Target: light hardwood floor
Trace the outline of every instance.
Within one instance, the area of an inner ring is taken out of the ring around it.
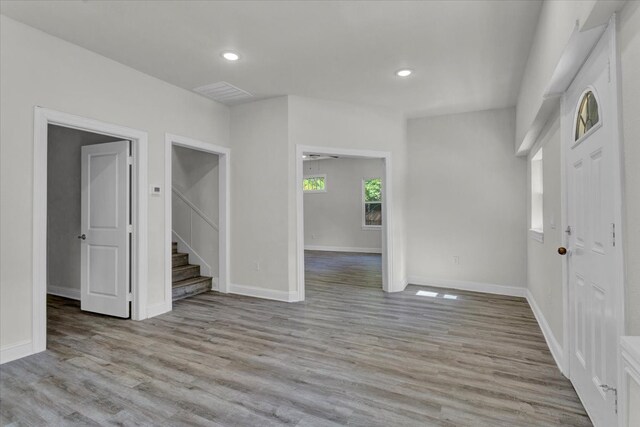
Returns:
[[[0,367],[0,405],[2,425],[171,425],[258,426],[281,425],[314,426],[346,425],[369,426],[520,426],[591,425],[569,381],[557,370],[532,313],[524,299],[450,290],[458,299],[442,299],[443,290],[410,286],[402,293],[384,294],[380,286],[380,255],[307,252],[307,302],[284,303],[210,292],[175,303],[173,312],[140,323],[79,312],[79,303],[54,296],[48,299],[48,351]],[[416,296],[418,290],[438,292],[438,297]]]

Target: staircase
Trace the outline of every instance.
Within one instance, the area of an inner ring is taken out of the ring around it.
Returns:
[[[212,290],[212,277],[200,276],[200,266],[189,264],[189,257],[187,253],[178,253],[177,243],[173,241],[172,246],[172,297],[173,301],[189,297]]]

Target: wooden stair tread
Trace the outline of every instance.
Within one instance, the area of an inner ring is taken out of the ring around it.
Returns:
[[[196,277],[190,278],[179,281],[173,282],[172,284],[172,288],[176,288],[200,283],[202,282],[211,281],[212,279],[211,277],[203,276],[198,276]]]
[[[199,265],[189,264],[189,254],[178,252],[178,246],[176,242],[172,242],[172,300],[175,301],[193,296],[210,291],[212,286],[213,280],[211,277],[201,276],[201,268]]]
[[[172,272],[177,272],[191,269],[200,268],[200,266],[198,265],[190,264],[186,264],[184,265],[172,267]]]

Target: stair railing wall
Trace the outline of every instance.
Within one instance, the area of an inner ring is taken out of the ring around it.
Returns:
[[[217,224],[175,187],[172,187],[172,202],[174,209],[172,232],[174,238],[178,243],[179,251],[188,253],[193,261],[201,266],[202,272],[205,275],[217,277],[217,272],[219,228]],[[180,210],[184,213],[179,214]]]

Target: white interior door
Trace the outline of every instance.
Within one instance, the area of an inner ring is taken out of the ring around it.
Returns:
[[[595,426],[616,426],[616,391],[607,388],[617,388],[617,357],[618,333],[616,293],[621,291],[622,284],[616,259],[621,255],[615,241],[616,215],[616,199],[615,192],[619,171],[617,144],[617,119],[614,106],[615,96],[615,81],[611,78],[609,64],[616,59],[611,49],[612,32],[608,29],[566,93],[563,102],[563,143],[568,144],[566,161],[568,202],[567,210],[570,233],[568,240],[569,301],[570,311],[570,378]],[[594,125],[582,137],[577,134],[580,106],[585,97],[590,97],[586,122]],[[594,119],[596,106],[598,120]]]
[[[81,252],[81,309],[88,311],[126,318],[129,317],[130,286],[129,219],[130,200],[129,141],[119,141],[82,147],[81,186]]]

